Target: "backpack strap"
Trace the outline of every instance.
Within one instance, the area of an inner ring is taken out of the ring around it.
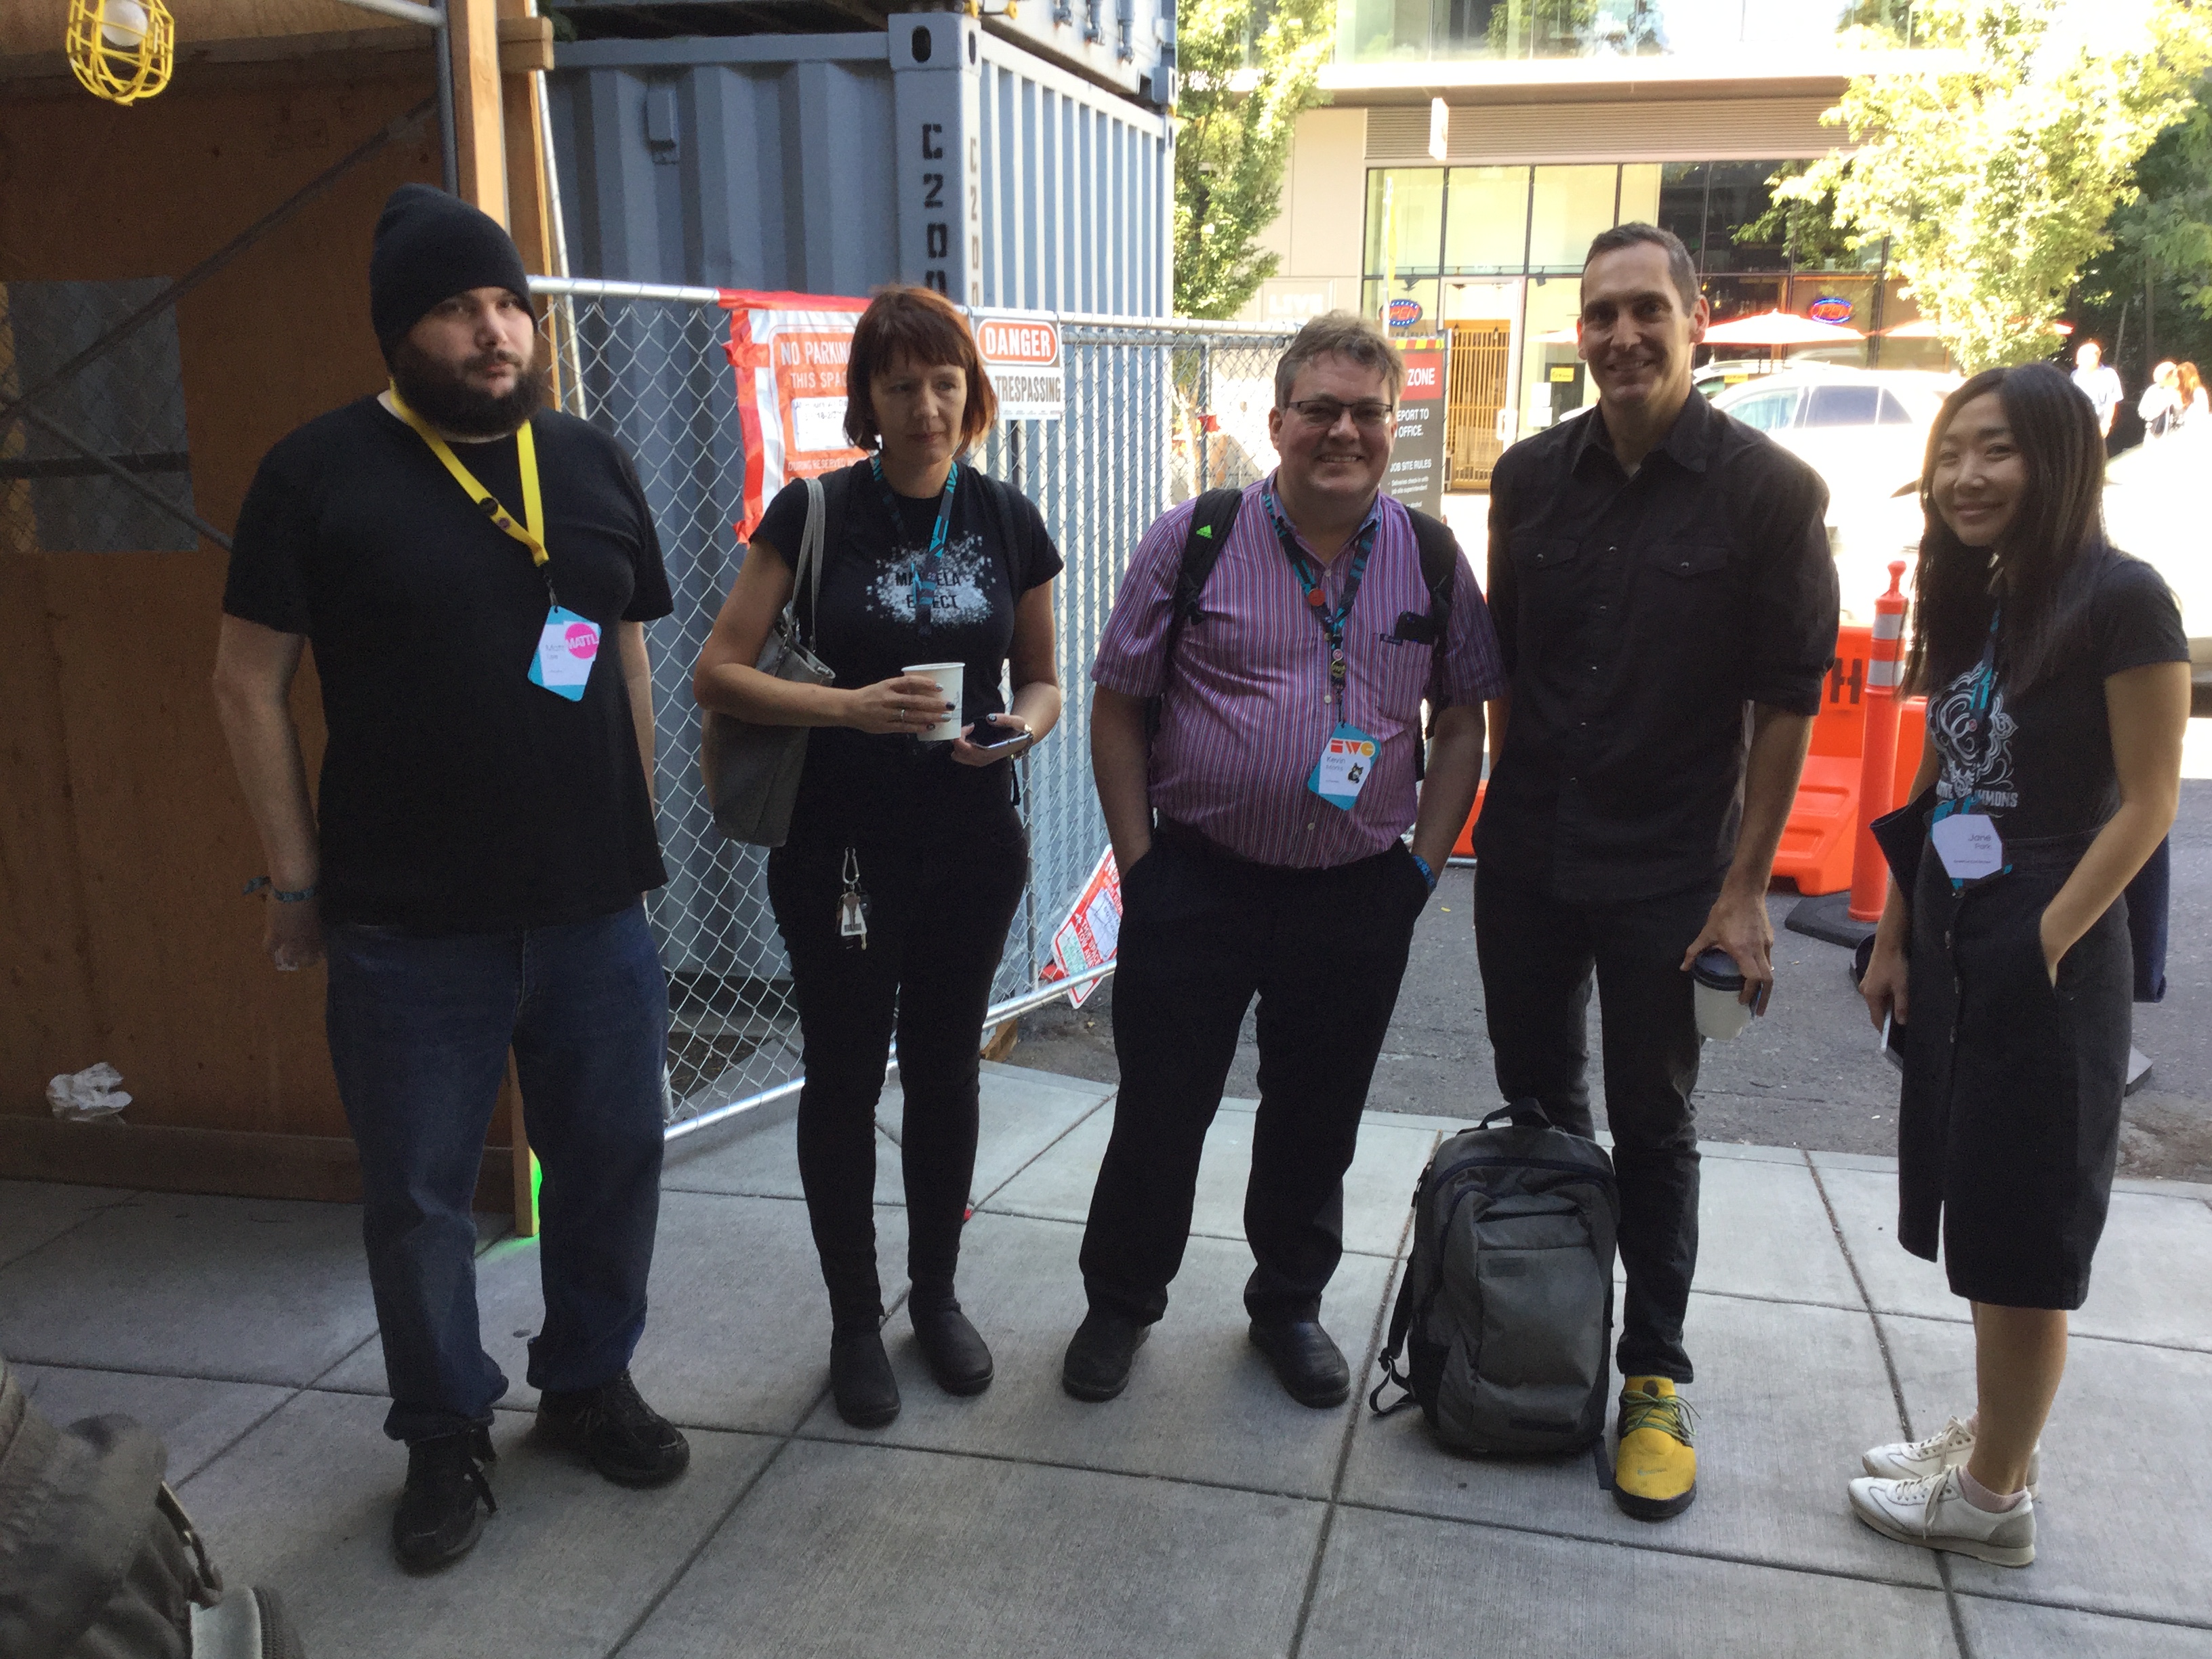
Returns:
[[[1017,605],[1022,597],[1016,586],[1015,556],[1019,533],[1011,501],[1015,493],[1012,486],[975,468],[971,472],[989,506],[994,528],[997,532],[1010,595]]]
[[[1170,616],[1164,644],[1162,690],[1146,704],[1146,729],[1148,738],[1158,732],[1167,681],[1182,632],[1187,623],[1204,618],[1200,598],[1233,527],[1244,492],[1237,486],[1212,489],[1198,495],[1171,596]]]
[[[1407,510],[1415,535],[1424,582],[1429,592],[1431,662],[1426,693],[1431,712],[1429,728],[1415,751],[1415,778],[1418,782],[1425,775],[1425,738],[1433,735],[1435,717],[1438,708],[1453,592],[1458,566],[1464,561],[1455,533],[1445,521],[1408,507]]]
[[[1388,1341],[1378,1359],[1385,1377],[1369,1395],[1370,1410],[1377,1417],[1388,1417],[1416,1403],[1410,1379],[1399,1370],[1396,1361],[1407,1341],[1414,1310],[1410,1270],[1394,1309]],[[1386,1407],[1380,1400],[1386,1388],[1395,1384],[1401,1390],[1400,1398]]]

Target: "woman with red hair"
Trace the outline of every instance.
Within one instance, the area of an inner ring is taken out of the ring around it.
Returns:
[[[995,419],[996,400],[964,319],[933,290],[902,286],[878,294],[856,325],[848,368],[847,436],[867,458],[825,477],[826,525],[817,592],[800,595],[799,629],[836,678],[823,686],[781,681],[753,667],[772,623],[790,598],[809,502],[802,484],[787,486],[768,507],[696,667],[693,689],[701,705],[756,723],[811,727],[788,840],[769,855],[767,886],[787,952],[801,1020],[805,1074],[796,1128],[802,1182],[832,1307],[832,1398],[848,1423],[880,1427],[900,1410],[897,1382],[878,1332],[884,1317],[874,1237],[875,1111],[895,1031],[905,1105],[900,1146],[907,1202],[910,1320],[927,1370],[951,1394],[975,1395],[993,1380],[992,1356],[954,1294],[954,1277],[978,1140],[979,1037],[1028,863],[1009,763],[1048,733],[1060,714],[1051,584],[1062,562],[1034,504],[963,459]],[[939,660],[963,665],[957,708],[933,678],[902,666]],[[959,722],[956,738],[930,737],[948,715]]]

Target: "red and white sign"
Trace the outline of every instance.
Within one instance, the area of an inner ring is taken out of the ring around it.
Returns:
[[[1052,960],[1040,970],[1039,977],[1045,984],[1064,980],[1114,959],[1116,951],[1122,908],[1118,871],[1110,846],[1105,850],[1076,902],[1052,938]],[[1101,981],[1091,980],[1068,992],[1071,1006],[1079,1008]]]
[[[851,446],[842,432],[847,402],[846,368],[853,331],[868,301],[865,299],[785,293],[724,290],[720,301],[732,314],[731,336],[724,349],[733,368],[744,449],[742,517],[735,527],[739,540],[747,540],[775,494],[793,480],[827,472],[860,459],[863,452]]]
[[[979,352],[1000,401],[1001,419],[1057,421],[1063,417],[1065,404],[1065,369],[1060,327],[1056,319],[1040,313],[975,313],[973,325]]]

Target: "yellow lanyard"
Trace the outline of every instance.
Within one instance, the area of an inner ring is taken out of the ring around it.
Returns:
[[[543,571],[550,558],[544,542],[544,514],[532,427],[526,421],[515,434],[526,524],[518,524],[460,461],[449,445],[407,405],[394,385],[390,392],[393,410],[422,440],[472,501],[502,531],[529,549],[534,565]]]

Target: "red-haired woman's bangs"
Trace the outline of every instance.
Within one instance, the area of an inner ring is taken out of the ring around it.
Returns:
[[[965,319],[944,296],[927,288],[904,286],[884,289],[877,295],[856,325],[847,368],[848,403],[844,428],[848,441],[861,449],[874,449],[880,436],[870,394],[873,379],[902,363],[921,368],[958,367],[967,377],[967,394],[961,425],[961,448],[964,451],[990,428],[997,416],[997,400]]]

